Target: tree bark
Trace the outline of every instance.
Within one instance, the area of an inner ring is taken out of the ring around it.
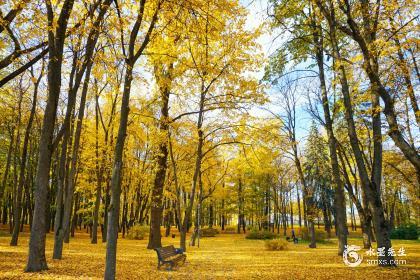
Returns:
[[[116,253],[118,233],[118,225],[120,209],[121,181],[123,162],[123,156],[124,144],[126,136],[128,122],[129,104],[132,76],[132,69],[134,65],[134,62],[127,64],[125,77],[124,88],[121,105],[120,121],[116,145],[114,155],[114,160],[111,183],[111,201],[108,210],[107,242],[106,251],[106,256],[105,279],[115,279],[116,265]]]
[[[34,89],[31,109],[30,114],[26,128],[25,132],[20,165],[19,181],[18,184],[16,201],[15,208],[15,223],[13,231],[10,246],[17,246],[18,242],[18,238],[19,232],[18,224],[20,223],[21,203],[21,199],[23,188],[27,184],[25,176],[26,166],[28,151],[29,140],[33,122],[35,116],[37,99],[39,84],[41,80],[42,76],[43,68],[39,77],[34,84]],[[25,191],[26,196],[26,200],[30,202],[29,193]],[[31,212],[30,205],[26,203],[27,212]],[[29,188],[26,187],[25,190]]]
[[[61,85],[61,73],[64,43],[68,20],[73,8],[74,0],[66,0],[63,4],[58,21],[57,27],[54,29],[54,18],[53,9],[49,0],[46,3],[48,14],[48,38],[49,50],[48,73],[48,95],[40,139],[38,165],[35,180],[34,202],[35,200],[34,215],[29,244],[29,252],[26,270],[28,272],[46,270],[48,268],[45,256],[45,235],[46,229],[45,216],[48,205],[47,199],[51,158],[53,151],[53,136],[56,119],[57,108]]]
[[[321,86],[322,103],[324,114],[325,124],[324,126],[327,132],[331,166],[333,175],[333,180],[335,192],[334,193],[334,204],[335,208],[338,242],[338,255],[342,255],[347,244],[347,223],[346,210],[345,197],[343,183],[340,176],[340,171],[337,154],[337,142],[334,134],[333,125],[333,121],[330,113],[329,102],[325,78],[324,64],[323,35],[321,32],[321,28],[314,23],[313,32],[314,41],[316,49],[316,57],[319,73],[320,84]]]
[[[370,179],[368,173],[363,157],[362,152],[359,146],[359,142],[353,117],[354,114],[350,96],[350,90],[345,69],[342,61],[336,37],[336,28],[334,14],[329,14],[321,2],[317,0],[317,4],[320,9],[328,20],[330,32],[330,37],[334,56],[334,60],[338,61],[339,65],[338,68],[345,109],[345,117],[348,127],[348,134],[350,139],[350,143],[354,154],[360,177],[362,186],[367,196],[369,205],[372,211],[373,219],[378,247],[385,247],[386,253],[390,247],[391,249],[391,241],[389,236],[388,225],[384,215],[384,211],[379,191],[379,186],[375,186],[375,178]],[[378,256],[381,265],[393,265],[391,263],[394,258],[385,253],[385,256]],[[377,81],[371,80],[371,84],[379,91],[381,91],[380,86]],[[391,109],[388,103],[384,111]],[[387,115],[392,112],[388,111]]]
[[[100,7],[99,13],[87,38],[85,58],[84,62],[81,68],[76,74],[74,89],[74,95],[80,86],[84,74],[84,79],[78,116],[75,137],[69,174],[67,182],[66,199],[64,202],[64,207],[62,225],[64,236],[69,236],[70,232],[70,225],[75,181],[77,169],[77,163],[80,143],[80,139],[84,114],[87,93],[89,86],[91,71],[93,64],[94,51],[100,34],[100,25],[107,12],[112,0],[105,0]]]
[[[128,55],[125,59],[126,68],[122,98],[121,103],[120,120],[117,141],[114,154],[114,161],[111,182],[111,200],[108,212],[107,241],[105,275],[105,279],[115,279],[116,267],[116,254],[118,231],[118,225],[120,205],[121,184],[121,180],[123,165],[123,158],[124,144],[126,136],[128,123],[129,105],[130,94],[133,77],[133,68],[136,62],[143,52],[150,40],[151,34],[154,28],[162,2],[159,1],[146,34],[138,50],[135,51],[136,42],[143,18],[145,4],[146,0],[141,0],[136,20],[130,34],[130,38],[128,46]],[[119,8],[117,8],[118,16],[121,16]],[[123,51],[125,54],[125,46],[123,45]]]
[[[10,142],[8,147],[7,154],[5,169],[2,180],[2,184],[0,190],[0,203],[3,199],[5,190],[7,185],[11,162],[14,146],[14,144],[15,126],[12,126],[10,130]],[[7,208],[3,213],[3,221],[5,221],[4,215],[8,216],[7,215]],[[2,223],[5,224],[5,222]]]
[[[181,226],[181,236],[180,234],[181,239],[180,244],[182,249],[186,252],[186,239],[185,241],[187,231],[189,227],[190,217],[191,217],[193,205],[195,197],[196,188],[198,181],[199,174],[201,171],[201,167],[203,151],[204,137],[202,128],[203,124],[204,116],[204,104],[206,93],[204,84],[202,86],[202,90],[200,95],[200,99],[199,112],[197,123],[197,131],[198,141],[196,151],[196,158],[194,172],[192,182],[192,186],[190,196],[190,200],[187,206],[185,213],[184,219]]]
[[[298,222],[300,229],[302,226],[302,221],[301,212],[301,208],[300,197],[299,190],[297,182],[296,181],[295,187],[296,186],[297,201],[298,211]]]
[[[99,137],[98,133],[99,125],[99,118],[98,105],[99,107],[98,100],[98,96],[96,96],[95,101],[96,99],[95,114],[95,132],[96,140],[95,144],[96,164],[97,182],[96,191],[96,195],[94,208],[93,221],[91,244],[96,244],[97,242],[97,233],[99,214],[99,210],[101,197],[102,183],[102,174],[103,176],[102,167],[99,161]]]
[[[151,200],[151,218],[149,240],[147,248],[152,249],[162,247],[161,242],[161,234],[160,227],[162,222],[163,204],[162,205],[164,187],[167,170],[168,152],[168,141],[167,136],[169,128],[169,100],[171,87],[170,83],[172,78],[171,75],[173,66],[171,63],[166,70],[161,66],[156,65],[154,70],[157,83],[159,87],[161,102],[161,114],[159,122],[159,129],[161,137],[156,157],[157,166]]]

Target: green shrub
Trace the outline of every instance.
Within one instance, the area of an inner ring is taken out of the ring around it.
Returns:
[[[217,235],[215,234],[219,234],[219,231],[217,229],[213,228],[204,228],[200,229],[200,237],[213,237]]]
[[[218,235],[221,231],[222,231],[220,226],[213,225],[213,227],[212,228],[217,230]]]
[[[145,236],[149,233],[149,227],[145,226],[136,225],[131,228],[130,228],[128,233],[126,236],[127,239],[138,240],[143,240]]]
[[[418,238],[418,229],[416,225],[414,224],[407,224],[409,225],[404,225],[394,229],[394,230],[391,231],[391,239],[398,239],[413,240],[417,240]]]
[[[272,251],[280,251],[287,250],[288,248],[288,243],[286,240],[282,239],[276,239],[272,240],[266,240],[265,242],[265,246],[267,250]]]
[[[323,242],[326,238],[327,240],[327,234],[325,231],[321,230],[315,229],[315,238],[316,242]],[[298,238],[300,236],[303,240],[310,241],[311,241],[311,238],[309,234],[308,228],[304,227],[303,226],[300,230],[300,234],[297,235]]]
[[[273,239],[277,237],[277,234],[274,233],[270,231],[265,231],[251,230],[253,231],[249,231],[246,235],[246,239],[258,239],[262,240]]]
[[[247,225],[246,228],[247,231],[250,231],[259,230],[258,226]]]
[[[224,233],[230,233],[228,234],[235,233],[237,232],[237,227],[233,226],[226,226],[224,230]]]

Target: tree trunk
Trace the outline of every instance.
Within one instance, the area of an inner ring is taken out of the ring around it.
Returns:
[[[71,237],[74,237],[75,235],[75,230],[77,226],[78,219],[78,215],[77,212],[79,209],[79,195],[80,194],[76,193],[76,196],[74,200],[73,215],[71,229]]]
[[[329,151],[330,155],[330,162],[333,174],[334,192],[334,203],[335,207],[337,231],[336,233],[338,237],[338,255],[342,255],[347,244],[347,223],[346,210],[345,197],[343,183],[341,179],[337,153],[337,142],[334,135],[333,122],[330,112],[328,94],[325,80],[324,63],[323,36],[321,33],[321,28],[314,23],[314,31],[313,35],[316,48],[316,58],[319,71],[319,76],[321,88],[322,100],[322,104],[324,113],[325,125],[325,129],[327,130]]]
[[[212,228],[214,223],[214,214],[213,205],[213,201],[211,201],[209,207],[209,228]]]
[[[96,140],[95,144],[96,166],[97,183],[96,190],[96,195],[94,208],[93,221],[92,234],[91,243],[96,245],[97,241],[97,232],[99,215],[99,211],[101,196],[102,185],[103,171],[103,165],[100,164],[99,159],[99,137],[98,133],[99,127],[99,113],[98,111],[99,107],[99,103],[98,96],[94,99],[96,100],[95,109],[95,132]],[[104,155],[101,157],[104,158]]]
[[[48,94],[39,145],[39,155],[36,176],[35,175],[34,198],[35,203],[34,212],[33,223],[30,236],[28,260],[26,268],[27,272],[46,270],[48,268],[45,256],[45,239],[46,225],[45,221],[46,211],[48,204],[47,198],[48,194],[49,174],[52,152],[53,154],[53,136],[56,119],[57,108],[61,85],[61,73],[64,43],[68,20],[73,8],[74,0],[66,0],[63,4],[56,29],[53,25],[54,17],[51,3],[47,2],[48,18],[48,40],[49,50],[48,73]]]
[[[167,135],[169,127],[168,123],[169,111],[169,99],[171,87],[170,84],[173,65],[171,63],[166,71],[163,67],[155,66],[155,75],[160,91],[162,105],[161,106],[161,114],[159,122],[159,130],[162,137],[160,141],[158,151],[156,156],[157,166],[151,200],[151,218],[149,240],[147,248],[152,249],[162,247],[161,242],[161,235],[160,228],[162,219],[163,205],[162,205],[165,180],[167,170],[168,150],[168,144]]]
[[[310,241],[309,248],[316,248],[316,242],[315,229],[313,219],[308,219],[308,230],[310,237],[311,240]]]
[[[63,244],[65,236],[64,225],[64,204],[65,199],[68,200],[67,193],[69,186],[66,175],[68,169],[67,160],[68,147],[71,146],[70,140],[71,134],[71,129],[70,129],[73,117],[73,109],[76,103],[77,96],[78,82],[77,80],[80,73],[76,73],[77,69],[78,56],[73,52],[73,62],[70,77],[67,108],[65,118],[60,132],[63,131],[62,138],[60,159],[58,165],[58,173],[56,201],[56,209],[54,227],[54,240],[53,259],[62,259],[62,254]],[[74,80],[76,76],[76,83]]]
[[[86,51],[84,63],[81,69],[76,73],[76,77],[74,89],[74,94],[76,94],[77,90],[80,86],[83,76],[85,77],[84,79],[79,110],[75,135],[75,139],[67,184],[66,200],[64,202],[63,221],[62,219],[64,235],[69,237],[70,233],[70,225],[74,191],[74,186],[76,182],[77,165],[81,133],[87,93],[89,86],[90,77],[93,64],[93,58],[94,52],[99,36],[100,25],[112,1],[113,0],[105,0],[101,6],[92,28],[88,36],[86,44]]]
[[[26,184],[25,179],[25,172],[27,159],[29,139],[36,110],[36,104],[37,100],[38,88],[42,75],[43,70],[42,68],[39,78],[35,81],[34,86],[32,105],[28,122],[26,127],[22,151],[22,155],[20,164],[19,183],[18,181],[17,196],[15,202],[15,218],[14,216],[15,223],[10,244],[12,246],[17,246],[18,242],[19,229],[18,227],[20,222],[21,204],[21,198],[23,190],[24,185]],[[25,192],[27,197],[29,194],[29,192]],[[26,197],[27,202],[31,198]],[[26,210],[30,210],[30,208]],[[25,205],[29,206],[28,204]]]
[[[301,208],[300,197],[298,185],[296,182],[295,186],[296,185],[297,200],[298,212],[298,222],[300,229],[302,226]]]
[[[2,180],[2,184],[0,190],[0,203],[3,199],[4,195],[4,191],[5,191],[8,179],[8,174],[10,169],[11,161],[12,156],[14,147],[14,136],[15,126],[12,126],[10,133],[10,141],[8,149],[6,162],[5,169]],[[7,209],[6,207],[4,212],[3,210],[3,224],[5,224],[7,220],[4,217],[7,216]]]
[[[237,189],[238,195],[238,220],[237,229],[237,233],[240,234],[241,227],[242,223],[242,182],[241,178],[239,178],[238,185],[238,191]]]
[[[185,246],[186,242],[185,237],[186,239],[186,233],[189,227],[190,220],[195,197],[196,188],[201,170],[202,159],[203,155],[204,135],[202,128],[204,119],[204,106],[205,98],[208,88],[204,87],[206,86],[202,82],[201,89],[198,118],[197,123],[197,133],[198,139],[195,165],[192,183],[191,193],[189,194],[190,198],[185,213],[184,220],[181,227],[181,242],[180,242],[182,250],[187,251]]]
[[[107,243],[106,250],[106,256],[105,279],[115,279],[116,265],[116,253],[118,233],[118,226],[120,207],[121,184],[121,180],[123,165],[123,155],[124,145],[128,123],[129,103],[132,78],[132,69],[134,65],[134,60],[131,64],[127,64],[125,77],[124,88],[122,99],[120,117],[120,122],[114,156],[114,160],[111,183],[111,202],[108,211]]]
[[[375,185],[375,177],[371,182],[366,168],[362,153],[359,146],[359,142],[353,117],[353,108],[351,103],[350,92],[345,69],[342,63],[340,54],[335,35],[336,33],[334,23],[329,22],[330,32],[330,36],[333,47],[334,58],[340,63],[339,68],[339,76],[343,96],[345,111],[345,116],[348,127],[348,131],[350,142],[356,161],[363,189],[367,196],[369,205],[372,211],[372,215],[375,228],[377,243],[378,247],[385,247],[385,252],[391,247],[391,241],[389,237],[388,226],[384,214],[382,202],[378,191],[379,187]],[[385,253],[385,256],[378,256],[379,261],[383,264],[390,265],[394,258]],[[371,82],[379,92],[381,87],[377,85],[379,84]],[[392,126],[389,127],[393,130]]]
[[[69,134],[69,128],[65,128],[65,130],[62,142],[61,154],[58,165],[58,176],[57,185],[56,204],[56,208],[54,226],[54,240],[53,259],[61,259],[64,239],[64,231],[62,223],[63,215],[63,206],[65,187],[69,187],[65,184],[65,167],[67,158],[67,154]],[[72,105],[68,104],[68,111]],[[66,113],[70,116],[71,111]],[[69,98],[69,103],[70,103],[71,98]]]

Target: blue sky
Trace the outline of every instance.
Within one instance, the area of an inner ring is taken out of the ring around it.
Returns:
[[[268,18],[267,11],[268,1],[264,0],[240,0],[240,3],[247,8],[249,12],[247,24],[251,29],[259,27],[260,25],[268,22]],[[279,31],[273,31],[266,27],[262,36],[259,37],[258,41],[266,58],[273,54],[276,50],[286,39],[287,34],[279,34]],[[301,105],[297,109],[297,138],[302,140],[301,141],[300,147],[303,148],[306,136],[312,123],[312,119],[306,110],[306,99],[301,95],[299,104]],[[281,113],[281,108],[270,103],[268,106],[272,112]],[[255,109],[253,113],[259,115],[266,115],[266,112]],[[267,93],[271,96],[275,97],[275,93],[274,89],[269,89]],[[258,73],[258,78],[262,78],[264,71],[263,67]]]

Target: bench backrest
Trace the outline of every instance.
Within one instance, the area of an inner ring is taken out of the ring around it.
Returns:
[[[162,247],[161,248],[157,248],[155,249],[157,253],[159,258],[163,260],[169,257],[176,255],[177,253],[174,246],[172,245],[168,246]]]

